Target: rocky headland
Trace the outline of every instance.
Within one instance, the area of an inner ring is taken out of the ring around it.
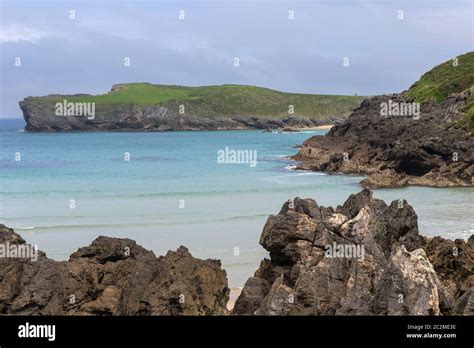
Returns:
[[[25,130],[31,132],[63,132],[86,131],[92,132],[97,131],[191,131],[214,130],[241,130],[260,129],[260,130],[289,128],[294,129],[316,127],[337,121],[336,117],[326,120],[320,120],[316,118],[307,118],[300,116],[290,116],[282,118],[277,118],[253,116],[241,116],[206,118],[193,115],[186,116],[176,113],[165,107],[159,106],[150,106],[142,107],[134,105],[118,106],[112,106],[106,111],[98,111],[102,113],[90,120],[86,117],[57,117],[51,107],[45,106],[40,106],[30,103],[31,99],[27,98],[20,103],[26,125]],[[114,117],[107,117],[110,113]]]
[[[305,141],[300,150],[293,158],[301,162],[297,169],[352,174],[363,174],[369,176],[360,183],[366,188],[399,187],[410,185],[441,187],[464,186],[474,186],[474,86],[474,52],[459,57],[459,65],[453,66],[450,60],[427,73],[407,91],[400,94],[377,96],[367,99],[344,121],[336,125],[324,136],[315,136]],[[447,76],[447,81],[441,80]]]
[[[145,83],[115,84],[108,93],[100,95],[77,94],[73,95],[51,95],[40,97],[27,97],[19,103],[26,125],[25,130],[32,132],[110,131],[162,131],[185,130],[223,130],[307,128],[331,124],[348,116],[351,110],[358,106],[364,98],[359,96],[315,95],[309,94],[286,93],[253,86],[228,85],[195,87],[156,85]]]
[[[428,238],[418,235],[417,216],[412,207],[405,201],[394,201],[389,205],[373,197],[372,192],[366,189],[357,194],[351,195],[343,205],[336,208],[319,206],[314,200],[297,198],[284,204],[278,215],[268,217],[259,242],[269,253],[271,259],[264,259],[252,278],[248,279],[233,309],[233,315],[474,315],[474,235],[466,242],[462,240],[451,241],[440,237]]]

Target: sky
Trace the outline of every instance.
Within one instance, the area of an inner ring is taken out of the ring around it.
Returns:
[[[473,0],[406,0],[338,0],[308,1],[288,0],[126,1],[44,1],[0,0],[0,80],[0,118],[22,118],[18,102],[28,96],[83,93],[99,94],[108,92],[113,84],[128,82],[144,82],[193,86],[227,84],[255,85],[288,92],[328,94],[369,95],[400,92],[406,89],[429,69],[456,56],[473,50]],[[240,64],[235,67],[236,57]],[[125,66],[128,57],[130,64]]]

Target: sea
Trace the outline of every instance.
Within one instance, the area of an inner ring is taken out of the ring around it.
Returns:
[[[131,239],[160,256],[184,244],[195,257],[219,259],[227,273],[231,289],[241,287],[268,254],[259,244],[259,238],[269,214],[277,214],[284,202],[294,197],[313,198],[321,205],[334,206],[342,204],[350,194],[359,192],[362,176],[329,174],[294,170],[296,163],[287,157],[298,152],[297,146],[313,135],[323,135],[326,131],[304,131],[297,133],[264,132],[256,130],[234,131],[127,132],[63,133],[31,133],[23,131],[24,121],[3,119],[0,123],[0,223],[15,229],[28,243],[35,244],[54,260],[67,260],[70,254],[101,235]],[[461,238],[466,239],[474,232],[474,188],[442,188],[411,187],[407,188],[375,190],[374,195],[388,202],[405,198],[416,210],[421,235],[429,236],[439,235],[451,239]],[[248,161],[255,154],[257,162]]]

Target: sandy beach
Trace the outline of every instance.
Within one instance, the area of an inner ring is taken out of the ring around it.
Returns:
[[[240,294],[242,290],[241,286],[236,288],[232,288],[230,289],[230,293],[229,300],[227,304],[227,309],[230,311],[234,308],[235,304],[236,301]]]
[[[331,129],[334,125],[323,125],[315,127],[310,127],[300,128],[300,130],[327,130]]]

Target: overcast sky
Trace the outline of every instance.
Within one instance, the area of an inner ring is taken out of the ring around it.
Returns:
[[[0,119],[21,117],[18,101],[28,96],[37,96],[55,93],[105,93],[114,83],[143,81],[160,84],[209,85],[230,83],[256,85],[290,92],[369,95],[398,92],[406,89],[430,68],[457,55],[473,50],[473,2],[469,0],[437,0],[303,1],[141,1],[1,1],[1,23],[0,42],[1,96]],[[16,57],[21,58],[21,67],[14,66]],[[240,67],[233,66],[236,56],[240,61]],[[350,65],[344,68],[343,61],[347,56]],[[131,65],[125,68],[124,59],[128,57]],[[75,19],[71,19],[71,11],[75,11]],[[290,11],[294,11],[294,19],[290,19]],[[184,10],[184,20],[178,17]]]

